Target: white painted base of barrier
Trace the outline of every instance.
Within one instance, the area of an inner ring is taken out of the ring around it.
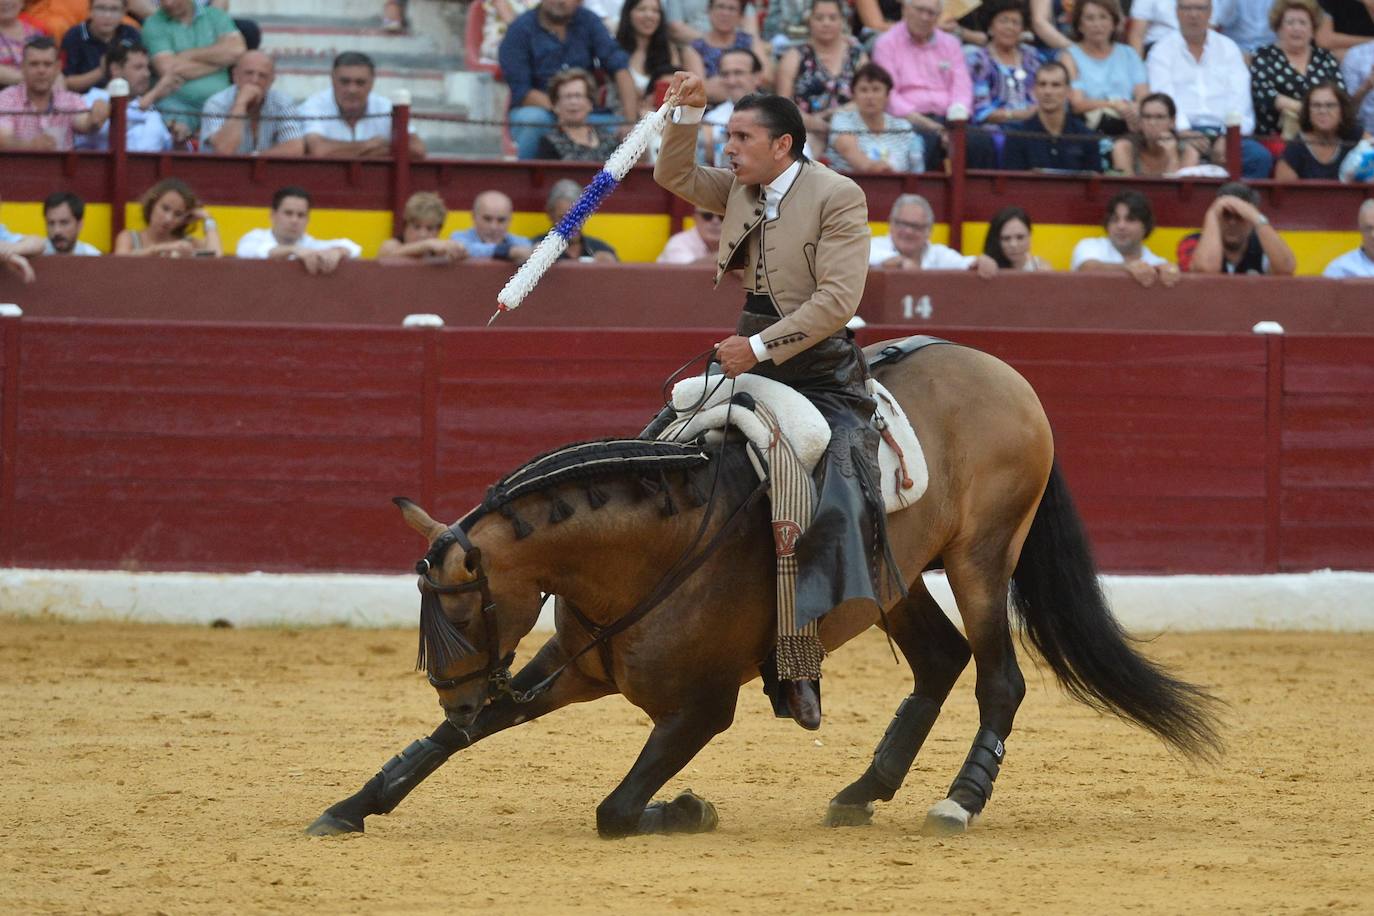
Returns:
[[[156,623],[205,624],[221,619],[237,626],[312,626],[409,627],[418,620],[418,597],[413,576],[160,573],[0,569],[0,614],[27,616],[50,615],[69,620],[117,620]],[[1128,630],[1138,632],[1252,629],[1344,631],[1374,630],[1374,573],[1323,571],[1314,573],[1249,576],[1104,576],[1103,583],[1116,616]],[[942,573],[924,577],[933,595],[953,618],[954,602]],[[536,629],[552,629],[552,612],[547,606]]]

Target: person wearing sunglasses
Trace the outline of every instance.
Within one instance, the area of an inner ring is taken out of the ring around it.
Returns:
[[[671,236],[663,250],[656,259],[656,263],[679,264],[704,264],[713,262],[720,242],[722,219],[720,214],[697,208],[693,217],[693,225]]]

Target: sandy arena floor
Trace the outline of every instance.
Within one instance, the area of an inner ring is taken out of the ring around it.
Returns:
[[[664,791],[691,787],[717,804],[722,824],[715,835],[602,841],[595,835],[593,810],[629,767],[647,733],[647,718],[618,698],[567,710],[492,738],[451,761],[389,817],[370,817],[366,835],[330,840],[307,838],[301,831],[323,808],[359,787],[387,758],[440,721],[433,693],[411,669],[415,637],[410,631],[226,630],[0,619],[0,835],[0,904],[6,912],[194,913],[293,912],[761,913],[1211,913],[1374,912],[1370,738],[1374,728],[1374,635],[1239,633],[1163,637],[1150,650],[1194,679],[1211,683],[1229,702],[1229,755],[1219,768],[1191,768],[1146,734],[1069,702],[1039,671],[1027,670],[1030,686],[987,817],[967,836],[939,842],[917,834],[926,808],[944,793],[976,729],[971,676],[965,675],[898,799],[880,807],[872,827],[837,831],[819,825],[828,798],[862,770],[908,683],[874,633],[827,661],[826,722],[818,737],[769,716],[755,684],[746,689],[737,722]]]

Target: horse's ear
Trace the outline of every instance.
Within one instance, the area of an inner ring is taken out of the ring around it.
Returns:
[[[434,520],[423,509],[406,497],[394,497],[392,501],[401,511],[404,519],[409,526],[425,537],[430,543],[446,530],[446,526]]]

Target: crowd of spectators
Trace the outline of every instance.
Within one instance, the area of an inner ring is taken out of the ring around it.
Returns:
[[[549,82],[562,70],[579,69],[589,76],[586,122],[610,132],[659,102],[666,78],[674,68],[703,74],[713,105],[706,120],[723,123],[737,98],[725,67],[733,53],[753,54],[757,87],[793,98],[804,113],[810,152],[841,171],[932,171],[946,164],[950,115],[968,120],[965,157],[968,167],[1125,173],[1134,175],[1221,174],[1226,164],[1226,128],[1236,122],[1242,133],[1242,174],[1248,178],[1334,177],[1342,156],[1374,126],[1374,25],[1364,0],[1124,0],[1000,0],[819,0],[767,3],[762,19],[737,0],[634,0],[604,15],[616,29],[575,0],[540,0],[521,13],[505,0],[492,7],[507,27],[497,53],[511,92],[511,130],[520,158],[569,158]],[[1333,88],[1344,107],[1329,130],[1325,95]],[[884,97],[880,112],[856,90],[861,78]],[[581,143],[577,158],[604,159],[596,144]],[[718,162],[718,151],[707,142],[699,151],[702,161]],[[1308,96],[1320,95],[1314,123]],[[912,153],[911,130],[919,137],[918,158]]]

